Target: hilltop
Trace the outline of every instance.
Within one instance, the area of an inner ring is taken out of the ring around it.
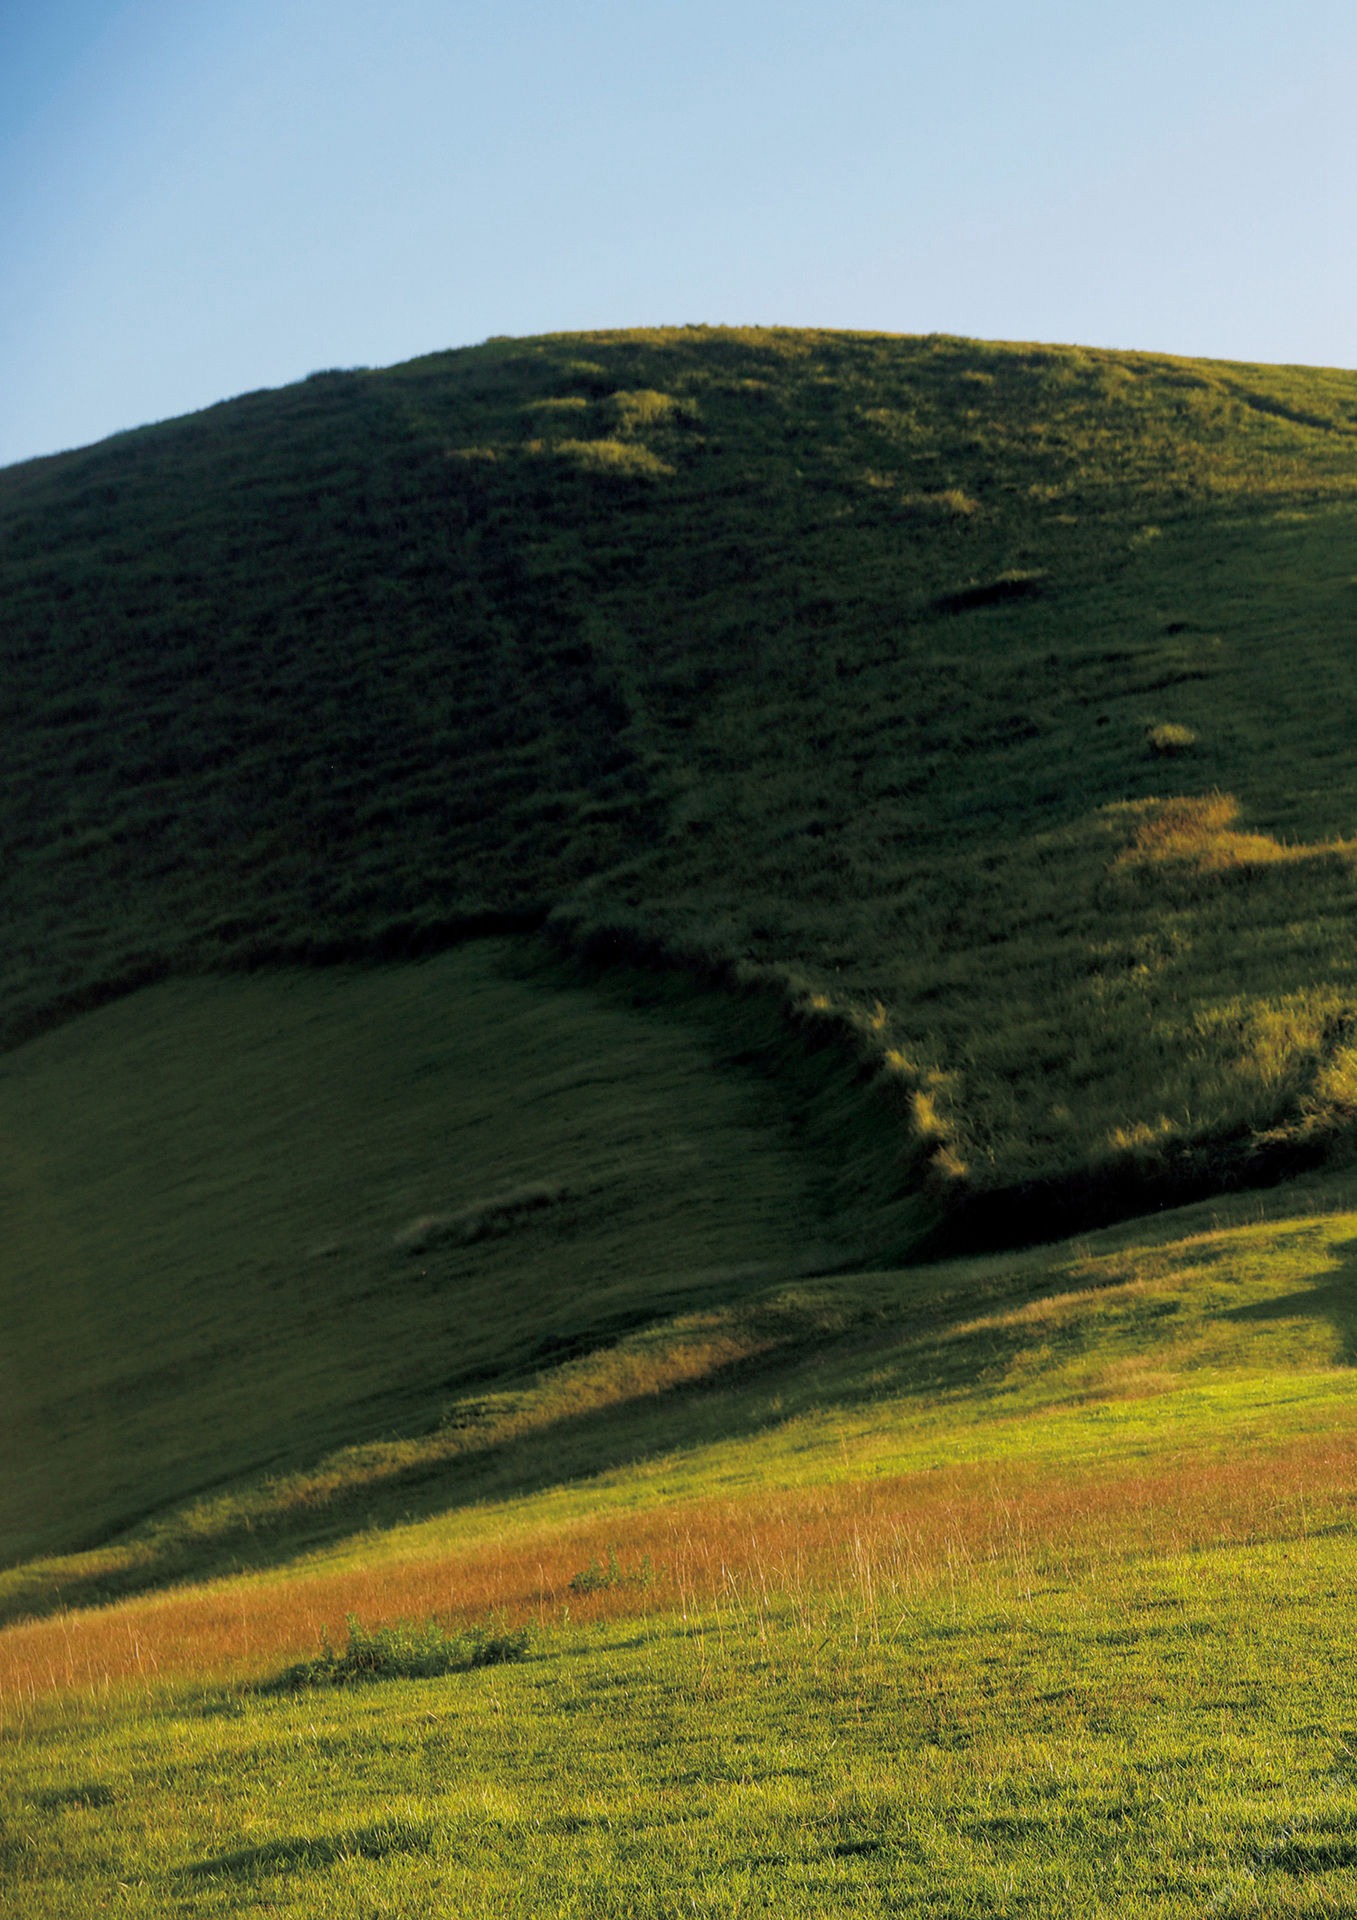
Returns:
[[[958,1218],[957,1236],[999,1242],[1293,1171],[1344,1148],[1352,1109],[1352,856],[1357,376],[952,339],[697,329],[492,342],[380,372],[338,371],[0,474],[6,956],[0,1018],[11,1042],[127,988],[175,972],[426,952],[478,930],[545,926],[579,955],[678,964],[702,985],[772,991],[854,1056],[864,1096],[890,1115],[889,1165],[872,1173],[877,1247],[901,1253]]]

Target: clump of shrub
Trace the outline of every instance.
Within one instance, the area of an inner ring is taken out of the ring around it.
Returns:
[[[648,448],[634,441],[607,437],[592,440],[562,439],[554,445],[553,451],[567,458],[584,471],[626,477],[654,478],[672,475],[675,469]]]
[[[1178,723],[1164,723],[1148,728],[1146,738],[1149,749],[1156,756],[1171,757],[1189,752],[1196,746],[1197,736],[1192,729]]]
[[[574,1574],[569,1583],[569,1590],[576,1595],[587,1595],[623,1587],[630,1587],[646,1591],[654,1582],[654,1572],[649,1554],[644,1556],[635,1569],[628,1571],[623,1569],[614,1550],[609,1548],[605,1564],[596,1557],[584,1568]]]
[[[333,1646],[325,1629],[321,1632],[322,1652],[314,1659],[296,1664],[277,1678],[271,1690],[290,1691],[309,1686],[341,1685],[396,1678],[428,1678],[526,1659],[531,1648],[531,1630],[526,1626],[511,1629],[493,1616],[452,1633],[435,1621],[417,1622],[404,1619],[383,1627],[366,1628],[350,1613],[346,1619],[348,1642],[342,1649]]]
[[[900,504],[913,518],[938,521],[969,519],[979,512],[979,502],[962,488],[955,487],[932,493],[909,492],[901,495]]]
[[[651,389],[632,391],[618,390],[610,396],[609,404],[621,433],[625,436],[671,421],[676,414],[683,411],[679,402],[666,393]]]

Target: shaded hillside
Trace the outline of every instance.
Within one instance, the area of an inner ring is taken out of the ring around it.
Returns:
[[[5,1337],[0,1354],[0,1564],[39,1549],[100,1541],[141,1516],[242,1475],[311,1461],[333,1445],[438,1428],[451,1403],[593,1347],[676,1306],[732,1299],[827,1261],[816,1163],[796,1146],[773,1087],[723,1063],[718,1033],[564,986],[507,942],[479,941],[418,967],[350,968],[168,983],[82,1017],[0,1058],[0,1204],[6,1224],[0,1283]]]
[[[607,952],[657,938],[675,950],[785,974],[805,1002],[848,1009],[940,1191],[1096,1188],[1095,1213],[1141,1203],[1162,1178],[1191,1190],[1301,1161],[1343,1140],[1354,1093],[1351,833],[1357,802],[1349,717],[1357,690],[1357,376],[937,339],[699,330],[499,342],[378,373],[332,373],[0,475],[5,968],[0,1009],[12,1039],[113,988],[162,973],[283,957],[420,950],[468,927],[544,917]]]

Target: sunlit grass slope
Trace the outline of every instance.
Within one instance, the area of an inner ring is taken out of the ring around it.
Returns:
[[[1292,1538],[1243,1550],[1147,1556],[1092,1585],[1085,1577],[961,1576],[898,1600],[765,1603],[613,1628],[560,1630],[529,1663],[435,1680],[251,1701],[219,1689],[161,1687],[37,1712],[21,1732],[0,1733],[5,1825],[0,1884],[27,1920],[64,1920],[72,1913],[317,1916],[354,1920],[537,1915],[926,1915],[942,1920],[1306,1916],[1348,1914],[1357,1849],[1353,1695],[1342,1642],[1350,1540]]]
[[[683,1302],[723,1301],[824,1258],[814,1166],[793,1143],[785,1114],[767,1083],[722,1063],[717,1033],[569,985],[508,943],[481,942],[419,965],[170,982],[78,1019],[0,1059],[0,1189],[4,1219],[0,1557],[93,1542],[172,1501],[261,1466],[296,1466],[343,1442],[429,1428],[478,1381],[503,1382]]]
[[[1006,1195],[985,1218],[999,1238],[1278,1174],[1345,1141],[1353,1108],[1354,698],[1357,693],[1357,375],[943,339],[701,329],[496,342],[378,373],[335,373],[0,475],[0,811],[6,830],[4,1024],[14,1036],[123,983],[246,959],[411,951],[494,919],[541,916],[607,954],[655,939],[692,959],[759,966],[859,1017],[896,1100],[910,1183],[926,1160],[937,1207]]]
[[[349,1449],[313,1476],[312,1498],[364,1482],[375,1524],[274,1570],[11,1627],[0,1637],[2,1885],[26,1915],[75,1912],[112,1887],[127,1913],[577,1913],[1315,1914],[1347,1910],[1357,1852],[1356,1694],[1347,1659],[1357,1459],[1352,1191],[1329,1184],[1273,1206],[1194,1211],[1041,1253],[772,1286],[732,1307],[687,1313],[562,1364],[478,1410],[482,1440],[444,1433],[421,1442],[423,1468],[457,1507],[423,1523],[398,1520],[406,1488],[382,1485],[417,1449]],[[533,1633],[525,1665],[289,1695],[270,1684],[351,1610],[370,1627],[403,1614],[461,1625],[491,1609]],[[308,1498],[300,1477],[241,1490],[260,1524]],[[208,1501],[184,1520],[205,1541],[227,1512]]]

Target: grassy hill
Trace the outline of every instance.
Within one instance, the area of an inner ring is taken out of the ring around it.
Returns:
[[[6,836],[0,1018],[0,1905],[19,1914],[560,1914],[1308,1915],[1350,1911],[1357,1856],[1357,1706],[1347,1662],[1357,1466],[1354,901],[1357,375],[944,340],[698,329],[494,343],[379,373],[338,372],[0,474],[0,823]]]
[[[1330,1181],[1264,1208],[1243,1199],[1024,1255],[756,1287],[731,1304],[684,1311],[478,1401],[468,1422],[412,1443],[342,1449],[312,1472],[191,1505],[176,1523],[207,1563],[247,1509],[279,1538],[327,1503],[348,1529],[258,1570],[11,1627],[0,1636],[0,1889],[33,1920],[89,1909],[115,1887],[114,1909],[139,1914],[682,1913],[1118,1915],[1316,1914],[1347,1910],[1357,1846],[1349,1626],[1357,1433],[1351,1389],[1355,1195]],[[348,1614],[392,1660],[351,1685],[313,1665],[324,1630],[343,1649]],[[455,1650],[485,1645],[487,1611],[500,1645],[527,1633],[526,1659],[478,1667]],[[419,1664],[432,1639],[400,1620],[443,1622],[454,1652],[442,1671]]]
[[[224,964],[424,951],[471,929],[541,922],[599,954],[664,950],[700,969],[748,967],[850,1020],[893,1105],[904,1188],[931,1168],[932,1212],[966,1214],[971,1239],[1021,1237],[1291,1170],[1342,1145],[1351,1117],[1352,711],[1357,380],[1350,375],[935,339],[691,330],[498,342],[377,373],[332,373],[0,475],[6,954],[0,1006],[11,1039],[131,983]],[[928,1227],[920,1213],[882,1223],[881,1250],[900,1251]]]

